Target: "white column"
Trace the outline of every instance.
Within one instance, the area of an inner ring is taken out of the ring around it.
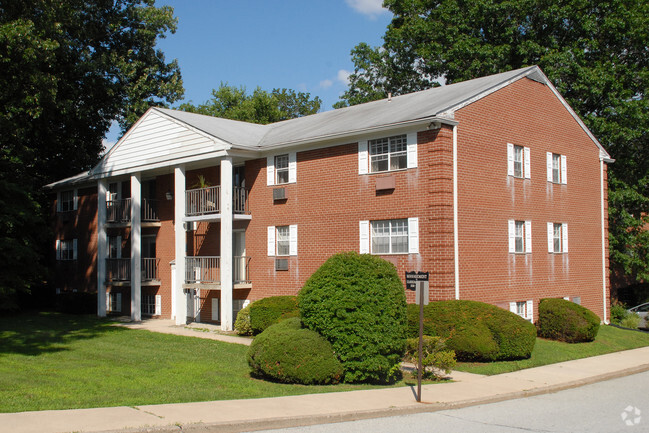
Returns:
[[[141,174],[138,172],[131,176],[131,272],[131,319],[134,321],[141,321],[141,282],[142,278],[141,269]]]
[[[183,285],[185,281],[186,236],[186,233],[183,221],[185,214],[185,166],[179,166],[174,169],[174,219],[175,241],[175,274],[176,282],[175,286],[177,291],[175,295],[176,306],[175,310],[176,316],[176,325],[183,325],[187,323],[187,298],[183,291]]]
[[[454,239],[454,277],[455,297],[456,301],[460,299],[459,274],[459,240],[458,205],[458,154],[457,125],[454,125],[452,130],[453,164],[453,221],[454,229],[453,227]]]
[[[233,234],[232,230],[233,220],[233,211],[232,207],[233,199],[233,186],[232,161],[231,157],[226,157],[221,160],[220,170],[221,180],[221,204],[220,259],[220,279],[221,295],[220,299],[221,305],[221,329],[228,331],[233,330],[233,325],[232,321],[233,315],[232,297],[233,285]]]
[[[98,217],[97,230],[98,235],[97,246],[97,313],[99,317],[105,317],[107,313],[106,296],[106,269],[107,247],[106,218],[106,205],[107,183],[105,179],[98,180],[98,188],[97,213]]]

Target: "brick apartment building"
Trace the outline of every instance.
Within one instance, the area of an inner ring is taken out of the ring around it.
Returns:
[[[134,321],[146,316],[174,318],[179,325],[191,320],[221,323],[222,329],[231,329],[237,312],[247,303],[267,296],[296,294],[308,277],[332,254],[346,250],[380,255],[395,264],[402,278],[408,270],[431,272],[430,299],[470,299],[496,304],[534,321],[539,298],[564,297],[586,306],[607,321],[609,307],[607,215],[607,163],[613,161],[537,66],[268,125],[259,125],[151,107],[90,172],[47,185],[55,194],[56,289],[98,292],[98,314],[129,314]]]

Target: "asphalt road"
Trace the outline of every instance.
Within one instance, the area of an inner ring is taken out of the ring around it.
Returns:
[[[460,409],[341,423],[267,431],[292,433],[299,432],[317,433],[350,432],[354,433],[381,432],[406,432],[410,433],[427,432],[497,433],[524,432],[624,433],[649,432],[649,372],[629,376],[550,394]]]

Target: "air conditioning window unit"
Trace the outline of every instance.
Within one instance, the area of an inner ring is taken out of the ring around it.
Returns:
[[[275,270],[278,271],[287,271],[288,269],[288,259],[286,258],[279,258],[275,259]]]
[[[273,200],[276,201],[281,200],[285,200],[287,197],[286,192],[286,188],[276,188],[274,189],[273,190]]]

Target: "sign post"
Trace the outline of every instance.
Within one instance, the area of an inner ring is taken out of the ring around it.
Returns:
[[[417,402],[421,402],[421,388],[423,365],[423,307],[429,303],[429,272],[413,272],[406,272],[406,288],[409,290],[415,290],[416,292],[415,297],[417,306],[419,304],[419,332],[418,355],[418,377]]]

